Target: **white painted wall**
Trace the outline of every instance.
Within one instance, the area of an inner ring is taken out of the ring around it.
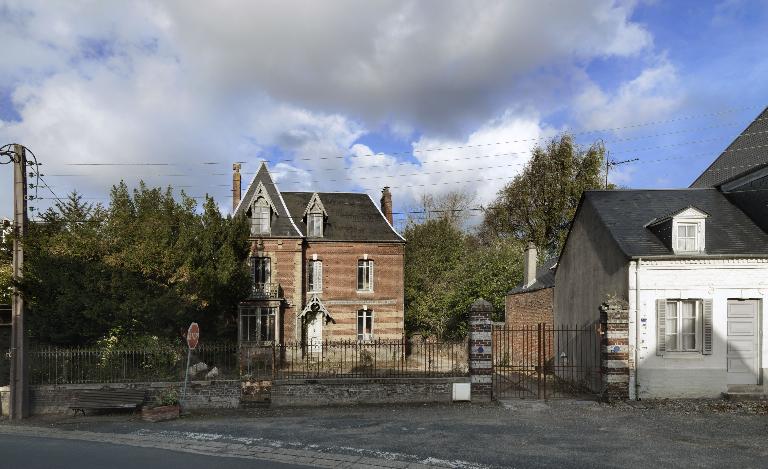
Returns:
[[[639,336],[636,328],[637,324],[635,262],[630,263],[628,274],[630,313],[630,354],[638,347],[638,359],[637,376],[631,376],[630,398],[635,398],[635,378],[639,383],[639,398],[687,397],[719,397],[721,393],[727,391],[726,347],[727,299],[760,299],[760,322],[763,333],[768,327],[764,306],[768,303],[768,259],[732,260],[689,260],[641,261],[639,271]],[[711,355],[692,354],[687,356],[670,354],[658,356],[656,350],[656,299],[705,299],[712,298],[713,302],[713,351]],[[761,339],[761,366],[763,379],[768,375],[768,341]]]

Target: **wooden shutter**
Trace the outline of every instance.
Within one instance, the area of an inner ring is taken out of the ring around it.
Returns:
[[[702,301],[703,325],[702,329],[703,333],[702,354],[707,355],[712,355],[713,330],[713,304],[712,299],[706,299]]]
[[[657,355],[663,355],[666,349],[665,341],[666,333],[666,311],[667,299],[657,299],[656,302],[657,328]]]

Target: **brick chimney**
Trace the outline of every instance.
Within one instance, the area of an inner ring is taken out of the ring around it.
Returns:
[[[241,173],[240,175],[241,163],[234,163],[233,166],[232,194],[232,207],[233,213],[239,204],[241,199]]]
[[[388,186],[385,186],[382,191],[381,201],[380,203],[382,212],[390,224],[393,225],[392,200],[390,189]]]
[[[534,243],[529,242],[526,247],[524,253],[524,270],[523,279],[524,287],[528,287],[534,283],[536,279],[537,261],[537,249]]]

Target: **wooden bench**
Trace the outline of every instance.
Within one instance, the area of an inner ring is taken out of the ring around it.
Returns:
[[[76,416],[78,411],[85,415],[85,410],[131,409],[137,409],[145,402],[147,391],[143,390],[119,389],[107,389],[105,390],[86,390],[80,391],[75,394],[74,401],[70,407]]]

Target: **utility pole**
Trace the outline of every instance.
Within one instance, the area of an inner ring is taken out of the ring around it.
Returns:
[[[24,325],[24,300],[18,286],[23,274],[23,239],[27,229],[27,176],[26,172],[27,164],[24,146],[16,144],[13,148],[14,175],[13,274],[14,283],[12,301],[12,335],[11,340],[10,419],[19,420],[27,417],[29,409],[26,354],[25,330]]]

